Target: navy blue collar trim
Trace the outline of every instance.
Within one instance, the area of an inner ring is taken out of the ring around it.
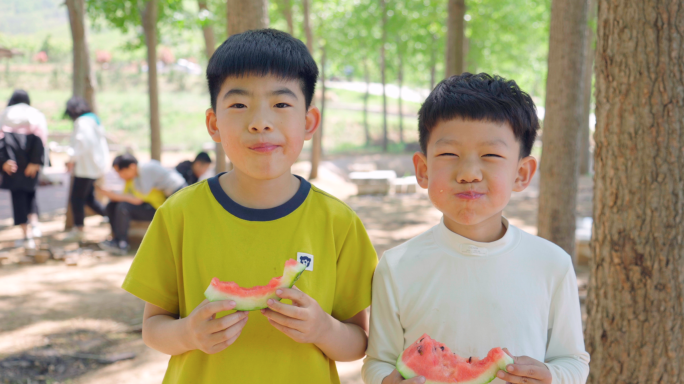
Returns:
[[[298,190],[290,200],[279,206],[273,208],[261,209],[247,208],[237,203],[227,195],[220,185],[219,178],[224,172],[208,179],[209,186],[212,193],[215,198],[227,212],[241,219],[248,221],[273,221],[284,217],[293,212],[303,204],[307,197],[311,188],[311,184],[300,176],[295,175],[300,181],[300,186]]]

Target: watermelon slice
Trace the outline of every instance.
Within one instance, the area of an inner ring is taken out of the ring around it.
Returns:
[[[508,364],[513,364],[514,360],[500,348],[492,348],[484,359],[479,359],[475,357],[464,358],[453,353],[444,345],[432,339],[425,333],[420,339],[411,345],[399,356],[396,366],[397,370],[406,380],[420,375],[426,378],[426,384],[458,383],[463,384],[485,384],[494,380],[498,371],[505,369]]]
[[[268,308],[266,303],[268,299],[281,300],[276,294],[276,290],[282,288],[291,288],[306,268],[306,265],[300,263],[293,259],[289,259],[285,264],[283,275],[279,277],[272,278],[268,284],[263,286],[257,286],[250,288],[243,288],[234,282],[222,282],[218,278],[214,277],[205,292],[205,296],[209,301],[232,300],[236,302],[235,310],[244,311],[250,311]]]

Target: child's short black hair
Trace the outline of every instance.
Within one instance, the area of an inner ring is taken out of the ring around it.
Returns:
[[[91,108],[86,100],[79,96],[73,96],[67,101],[65,113],[70,119],[75,120],[84,114],[92,112]]]
[[[112,165],[119,170],[127,169],[131,164],[138,164],[138,160],[131,154],[127,153],[124,153],[124,154],[116,156],[114,160]]]
[[[431,92],[419,110],[419,139],[422,152],[427,154],[427,144],[429,140],[430,132],[439,122],[460,118],[466,120],[480,120],[501,123],[508,122],[521,146],[520,158],[529,156],[539,128],[539,123],[534,102],[529,95],[521,90],[513,80],[507,80],[497,75],[464,73],[457,76],[453,76],[440,82]]]
[[[261,29],[248,31],[231,36],[219,46],[210,59],[207,68],[207,77],[212,109],[216,109],[217,97],[223,83],[227,77],[250,75],[265,76],[270,74],[281,78],[299,80],[305,99],[307,110],[312,101],[318,76],[318,68],[315,62],[304,43],[288,34],[274,29]]]
[[[211,158],[210,157],[206,152],[202,151],[201,153],[200,151],[193,162],[199,162],[207,164],[211,164],[212,162]]]
[[[25,90],[21,89],[16,89],[11,96],[7,104],[8,107],[11,106],[22,103],[29,105],[30,105],[30,99],[28,94]]]

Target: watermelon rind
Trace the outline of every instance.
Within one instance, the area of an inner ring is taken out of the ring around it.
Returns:
[[[297,263],[295,267],[291,268],[285,268],[283,274],[283,280],[280,285],[275,288],[271,293],[256,297],[242,297],[222,292],[216,289],[211,283],[204,294],[206,298],[210,301],[232,300],[236,302],[235,310],[240,311],[253,311],[267,308],[267,300],[270,299],[281,301],[281,298],[275,294],[275,289],[286,288],[291,288],[299,278],[306,268],[305,264]]]
[[[513,358],[506,354],[502,359],[497,360],[495,365],[492,365],[491,369],[484,372],[472,380],[455,382],[447,382],[431,380],[426,378],[425,384],[486,384],[492,382],[496,377],[497,372],[500,370],[507,372],[506,366],[510,364],[514,364]],[[402,361],[403,353],[402,354],[397,358],[396,369],[406,381],[418,375]]]

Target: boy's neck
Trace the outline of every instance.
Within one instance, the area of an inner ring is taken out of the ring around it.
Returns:
[[[472,225],[466,225],[458,223],[443,215],[444,225],[451,231],[457,234],[473,241],[486,243],[495,241],[500,239],[506,234],[506,228],[502,221],[502,213],[500,212],[479,223]]]
[[[224,192],[234,201],[238,204],[247,208],[260,209],[267,209],[279,206],[290,200],[296,193],[300,186],[300,180],[289,172],[287,172],[277,178],[268,180],[261,180],[255,179],[245,174],[234,168],[233,170],[220,176],[219,183]]]

